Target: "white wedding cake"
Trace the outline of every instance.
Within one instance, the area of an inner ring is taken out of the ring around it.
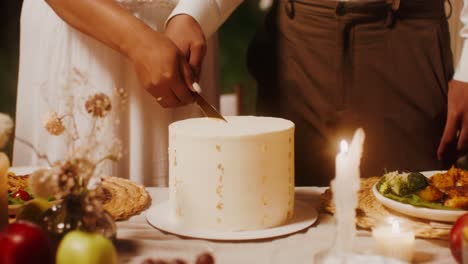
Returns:
[[[237,231],[263,229],[283,224],[293,216],[294,202],[294,123],[285,119],[266,117],[239,116],[227,118],[228,123],[217,119],[203,118],[189,119],[173,123],[169,127],[169,165],[170,204],[173,216],[179,224],[192,229],[214,231]]]

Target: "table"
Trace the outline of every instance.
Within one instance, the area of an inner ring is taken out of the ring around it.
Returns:
[[[274,264],[285,263],[292,264],[313,263],[313,255],[329,247],[332,243],[335,231],[333,215],[321,214],[316,224],[306,230],[284,237],[257,241],[235,242],[224,242],[182,238],[161,231],[150,226],[147,222],[144,213],[135,216],[128,220],[117,223],[117,249],[119,253],[119,259],[121,263],[142,263],[143,259],[152,258],[172,259],[177,258],[183,259],[192,264],[197,255],[203,252],[209,251],[215,256],[217,263],[226,264],[247,264],[251,263],[260,264]],[[448,241],[434,240],[423,240],[417,239],[416,247],[415,263],[455,263],[448,247]],[[314,187],[301,187],[296,189],[296,195],[297,199],[313,204],[317,209],[320,205],[320,195],[325,189]],[[357,236],[357,246],[360,251],[373,251],[373,240],[369,231],[359,230]],[[152,204],[156,204],[168,199],[168,188],[147,188],[152,198]]]

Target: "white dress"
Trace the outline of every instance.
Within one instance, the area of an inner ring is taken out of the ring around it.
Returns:
[[[124,111],[113,108],[112,112],[115,116],[107,121],[101,131],[100,142],[103,146],[112,142],[106,142],[115,135],[122,140],[124,152],[120,162],[105,164],[103,171],[111,175],[127,178],[148,186],[167,186],[167,163],[168,125],[175,120],[198,116],[200,113],[195,105],[173,110],[164,109],[140,86],[133,67],[125,57],[97,41],[75,30],[57,16],[44,0],[24,0],[21,21],[20,60],[16,120],[16,136],[33,144],[37,150],[47,155],[51,161],[62,159],[65,155],[70,138],[64,135],[57,137],[49,135],[44,128],[43,117],[47,112],[56,111],[60,114],[73,104],[80,132],[84,134],[90,129],[89,120],[84,113],[84,100],[93,93],[103,92],[114,98],[116,95],[115,88],[124,88],[128,94],[128,102]],[[122,0],[121,4],[154,29],[160,31],[164,26],[165,21],[177,5],[178,0],[129,1]],[[217,82],[216,38],[212,38],[208,43],[208,51],[204,62],[201,83],[205,96],[214,104],[218,103]],[[44,161],[39,159],[30,148],[15,140],[13,160],[13,166],[44,165]],[[86,78],[86,83],[77,84],[70,81],[75,70],[79,72]],[[232,4],[224,16],[225,18],[238,4]],[[75,96],[73,100],[67,100],[71,94]]]

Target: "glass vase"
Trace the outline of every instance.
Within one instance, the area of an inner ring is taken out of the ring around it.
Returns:
[[[90,210],[89,206],[95,206],[94,204],[90,204],[86,198],[86,195],[67,195],[61,202],[54,205],[47,211],[44,214],[42,221],[43,228],[49,232],[54,241],[58,242],[69,232],[75,230],[81,230],[86,232],[97,233],[102,235],[110,240],[114,240],[116,236],[116,225],[111,215],[103,209],[97,210],[94,207]]]

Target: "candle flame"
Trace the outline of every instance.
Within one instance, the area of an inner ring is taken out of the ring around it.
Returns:
[[[348,151],[349,147],[347,142],[346,140],[342,140],[340,143],[340,152],[343,153],[348,153]]]
[[[398,220],[394,219],[392,222],[392,233],[400,233],[400,222]]]

